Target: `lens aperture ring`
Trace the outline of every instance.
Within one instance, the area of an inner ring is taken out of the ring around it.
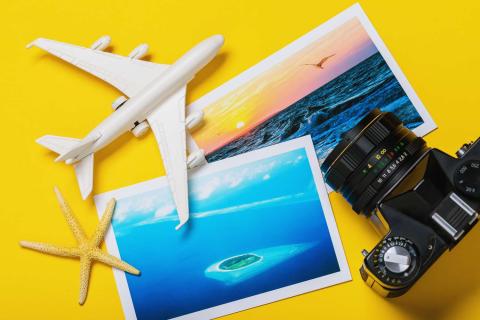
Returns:
[[[401,151],[398,154],[390,163],[390,164],[383,169],[366,189],[360,195],[356,201],[352,203],[352,209],[358,213],[362,212],[366,214],[371,211],[376,207],[375,198],[383,192],[380,191],[390,186],[390,181],[398,174],[409,168],[411,164],[415,162],[417,157],[414,157],[421,151],[426,149],[426,144],[423,139],[415,136],[414,140],[410,143]]]
[[[376,146],[395,131],[402,123],[396,116],[391,113],[382,113],[375,109],[367,118],[370,122],[366,124],[361,123],[348,132],[344,140],[326,159],[321,169],[325,172],[325,177],[332,188],[338,191],[343,185],[349,177],[358,167]]]
[[[355,171],[348,179],[344,186],[339,190],[346,199],[351,203],[355,202],[359,194],[374,180],[381,170],[389,165],[392,160],[394,160],[398,153],[415,138],[415,136],[408,138],[409,130],[404,127],[399,127],[389,136],[377,146]]]

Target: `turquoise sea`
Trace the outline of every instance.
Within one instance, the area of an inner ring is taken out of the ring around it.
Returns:
[[[300,149],[198,178],[192,178],[190,182],[191,221],[177,232],[174,228],[178,222],[175,209],[166,187],[118,200],[113,223],[113,227],[121,258],[141,270],[140,277],[127,275],[127,281],[137,317],[141,319],[166,319],[190,313],[326,275],[338,272],[339,268],[307,157],[304,149]],[[225,262],[219,270],[221,262],[233,257],[229,264]],[[225,265],[232,269],[225,272]]]

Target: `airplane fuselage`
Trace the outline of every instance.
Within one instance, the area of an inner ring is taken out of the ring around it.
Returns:
[[[145,121],[150,114],[164,102],[193,79],[196,73],[200,70],[214,58],[223,43],[223,38],[220,36],[213,36],[203,41],[191,49],[136,95],[131,97],[117,110],[103,121],[84,138],[99,137],[87,153],[78,156],[74,159],[66,160],[71,163],[79,161],[86,156],[103,148],[109,144],[121,135],[134,128],[135,124]]]

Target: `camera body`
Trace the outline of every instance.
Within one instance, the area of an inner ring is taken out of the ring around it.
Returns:
[[[424,140],[416,136],[409,130],[392,114],[374,110],[354,128],[345,134],[342,141],[327,158],[322,166],[327,182],[335,190],[340,191],[352,205],[354,210],[367,216],[384,236],[376,246],[370,251],[363,250],[364,261],[360,269],[361,275],[366,284],[385,297],[396,297],[405,293],[447,249],[452,249],[471,229],[479,219],[480,203],[480,138],[474,142],[464,145],[457,153],[457,157],[453,157],[437,149],[428,148]],[[383,129],[383,135],[378,134],[379,128]]]
[[[476,142],[462,147],[459,158],[452,157],[437,149],[433,149],[424,154],[418,166],[424,161],[426,166],[423,177],[408,191],[384,199],[377,205],[381,217],[375,216],[390,229],[382,240],[368,253],[364,251],[365,259],[360,271],[364,281],[383,296],[394,297],[401,295],[409,289],[447,249],[452,249],[470,230],[478,220],[478,213],[480,209],[480,138]],[[477,179],[469,185],[467,179]],[[417,167],[413,169],[422,170]]]

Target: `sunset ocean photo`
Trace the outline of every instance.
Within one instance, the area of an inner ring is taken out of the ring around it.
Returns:
[[[370,111],[375,108],[393,112],[412,130],[425,122],[358,18],[354,17],[249,81],[202,108],[205,113],[205,126],[193,135],[196,145],[206,152],[207,160],[211,162],[307,135],[311,135],[320,163],[340,140],[341,134],[351,128]]]

